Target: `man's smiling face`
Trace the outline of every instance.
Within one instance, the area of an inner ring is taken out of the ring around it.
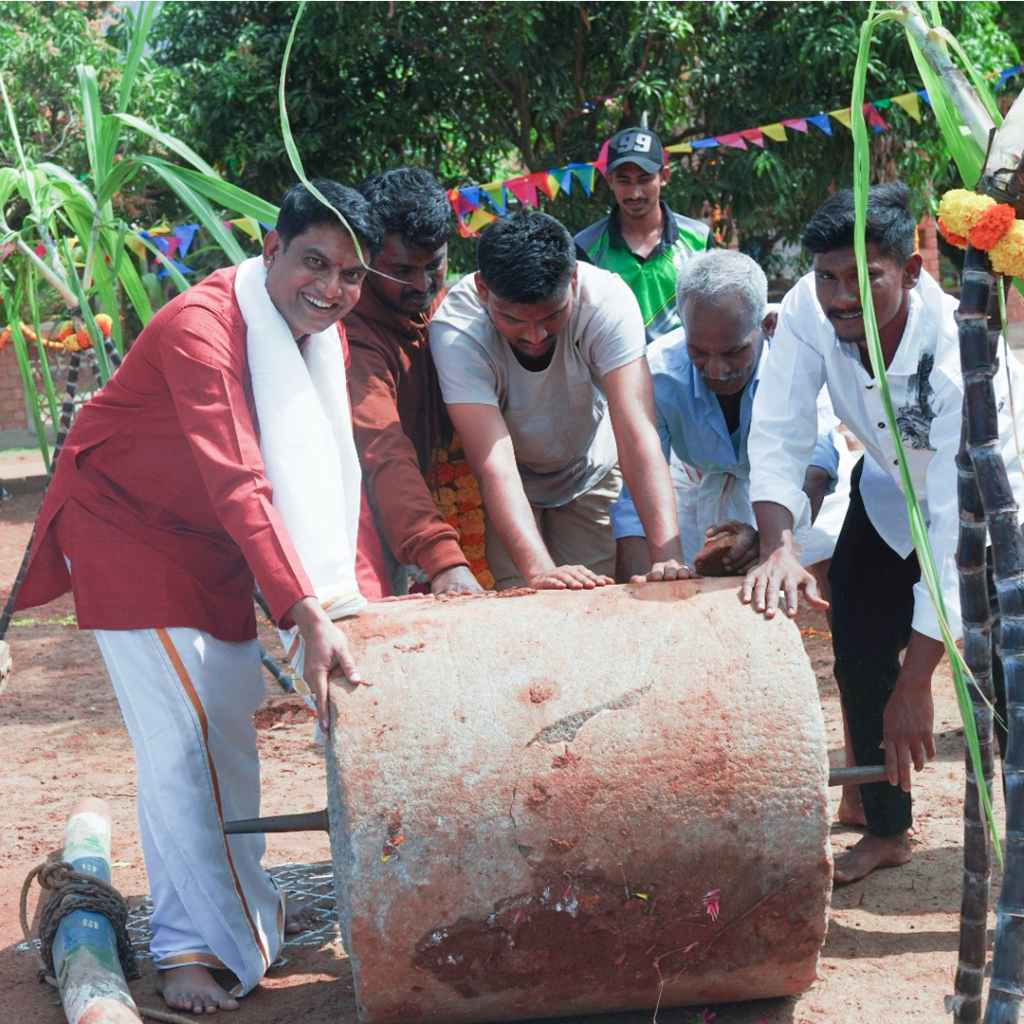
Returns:
[[[813,269],[817,300],[840,342],[866,346],[866,335],[855,255],[853,247],[814,255]],[[866,250],[868,271],[878,332],[884,337],[896,329],[902,334],[910,291],[916,285],[920,271],[921,257],[915,254],[905,261],[895,257],[882,255],[875,243],[869,243]]]
[[[357,302],[367,271],[348,232],[339,224],[319,223],[296,236],[286,246],[277,231],[268,232],[264,240],[264,260],[268,267],[267,290],[275,306],[285,320],[295,338],[324,331],[348,313]],[[362,258],[368,262],[369,253],[364,251]]]

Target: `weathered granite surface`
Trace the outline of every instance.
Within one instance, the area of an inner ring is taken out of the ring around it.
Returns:
[[[739,604],[736,580],[702,580],[565,593],[376,604],[345,627],[368,687],[335,689],[328,766],[332,850],[345,945],[351,956],[361,1019],[366,1022],[480,1022],[799,994],[814,982],[831,887],[825,733],[816,687],[796,626],[782,617],[768,623]]]

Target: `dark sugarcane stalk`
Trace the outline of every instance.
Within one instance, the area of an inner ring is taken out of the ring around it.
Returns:
[[[1024,985],[1024,550],[1016,505],[1000,448],[997,406],[992,382],[996,371],[996,348],[979,307],[991,288],[992,276],[987,255],[968,246],[961,303],[960,338],[965,400],[967,441],[991,541],[995,583],[1000,607],[1000,651],[1006,683],[1009,742],[1003,764],[1007,822],[1004,877],[998,902],[995,940],[985,1024],[1017,1024]]]
[[[66,388],[61,408],[58,432],[50,465],[50,472],[44,492],[43,499],[52,479],[58,458],[68,435],[74,414],[74,401],[77,390],[81,356],[80,352],[72,352],[70,356]],[[12,620],[15,602],[27,571],[38,523],[38,517],[30,537],[17,575],[0,618],[0,641],[4,638]]]
[[[957,555],[964,641],[964,659],[976,683],[971,689],[972,711],[981,757],[982,780],[991,800],[994,769],[993,732],[994,687],[992,678],[991,617],[986,570],[987,527],[974,468],[968,452],[967,419],[968,411],[966,394],[960,449],[957,457],[959,518],[960,522]],[[988,940],[987,923],[991,878],[990,849],[979,790],[969,747],[965,741],[965,769],[963,883],[960,919],[959,958],[952,1002],[955,1024],[978,1024],[982,1016],[982,995]],[[989,274],[965,266],[961,303],[957,314],[960,331],[985,332],[985,344],[994,345],[1000,333],[991,316],[996,297]]]

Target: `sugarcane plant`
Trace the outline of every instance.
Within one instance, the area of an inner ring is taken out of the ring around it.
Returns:
[[[1019,164],[1022,146],[994,134],[1003,119],[983,80],[955,39],[942,28],[937,4],[929,4],[930,23],[918,4],[890,0],[890,10],[878,13],[874,2],[863,28],[852,99],[858,227],[855,236],[863,307],[875,376],[879,378],[894,439],[901,450],[875,326],[863,232],[869,186],[868,137],[863,112],[865,69],[873,30],[881,20],[894,19],[906,30],[907,40],[928,90],[928,97],[965,184],[976,187],[973,218],[963,237],[943,223],[942,206],[938,223],[948,241],[962,241],[966,250],[958,322],[964,390],[961,444],[956,458],[960,520],[957,552],[964,642],[962,657],[948,628],[925,527],[904,458],[899,461],[919,562],[939,615],[965,728],[964,866],[958,970],[948,1006],[957,1024],[975,1024],[982,1019],[991,866],[985,816],[1002,857],[991,811],[993,767],[993,614],[989,602],[987,552],[991,538],[991,557],[1001,620],[999,654],[1006,683],[1009,739],[1002,770],[1006,789],[1006,853],[985,1024],[1009,1024],[1018,1020],[1024,990],[1024,807],[1020,779],[1024,774],[1024,555],[1018,513],[1003,460],[993,385],[1003,302],[1003,279],[994,271],[989,254],[970,244],[969,230],[988,218],[976,241],[992,247],[1003,234],[1008,236],[995,271],[1021,277],[1017,253],[1024,246],[1024,165]],[[1017,134],[1024,110],[1018,102],[1004,126]],[[949,57],[951,48],[964,64],[973,86]]]
[[[143,326],[152,316],[155,308],[131,247],[141,244],[159,260],[161,252],[114,211],[113,198],[141,172],[164,183],[181,203],[184,213],[200,223],[228,260],[239,264],[247,255],[223,222],[223,209],[269,224],[276,221],[277,207],[224,181],[210,165],[184,143],[131,113],[132,96],[143,61],[143,51],[159,5],[144,3],[129,44],[113,110],[105,114],[96,70],[85,64],[76,67],[77,100],[89,166],[86,173],[45,160],[32,161],[27,155],[4,80],[0,75],[0,98],[13,166],[0,168],[0,296],[8,336],[17,358],[44,461],[49,468],[51,457],[32,374],[28,346],[36,347],[46,405],[54,422],[57,402],[47,361],[39,314],[44,302],[63,310],[69,324],[57,333],[67,350],[94,349],[101,383],[110,376],[111,353],[125,350],[121,314],[130,310]],[[182,291],[189,283],[169,260],[163,263],[174,285]],[[94,308],[102,310],[108,319],[97,322]]]
[[[226,209],[255,222],[276,223],[278,207],[221,179],[217,172],[186,144],[130,113],[133,90],[142,66],[144,50],[159,4],[143,3],[132,34],[113,110],[104,113],[96,71],[85,64],[76,67],[77,97],[89,166],[84,173],[44,160],[32,161],[26,153],[4,77],[0,75],[0,102],[14,165],[0,168],[0,301],[6,326],[0,334],[0,345],[8,338],[15,353],[43,459],[50,473],[73,418],[81,354],[88,351],[97,383],[106,382],[125,350],[121,314],[132,313],[134,321],[146,325],[155,309],[132,247],[140,243],[159,260],[162,253],[114,210],[113,198],[141,172],[166,184],[190,220],[198,220],[228,261],[239,264],[247,255],[222,220]],[[46,349],[60,348],[70,353],[66,391],[58,404]],[[42,310],[63,310],[64,323],[57,328],[55,341],[44,336]],[[0,620],[0,640],[5,635],[32,541]],[[169,259],[163,263],[175,288],[185,291],[189,283]],[[36,348],[43,394],[37,396],[29,345]],[[52,454],[42,410],[59,429]]]

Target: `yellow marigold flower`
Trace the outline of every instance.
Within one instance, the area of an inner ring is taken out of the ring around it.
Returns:
[[[965,238],[981,218],[987,208],[995,204],[994,199],[965,189],[955,189],[945,193],[940,203],[938,215],[949,230]]]
[[[437,503],[443,510],[454,509],[457,500],[455,490],[447,486],[442,486],[437,489],[436,494],[436,499]]]
[[[1014,221],[1010,228],[989,251],[989,256],[993,270],[1004,275],[1024,279],[1024,221]]]
[[[466,545],[463,549],[466,558],[471,562],[484,558],[485,554],[485,545],[481,542],[480,544]]]

